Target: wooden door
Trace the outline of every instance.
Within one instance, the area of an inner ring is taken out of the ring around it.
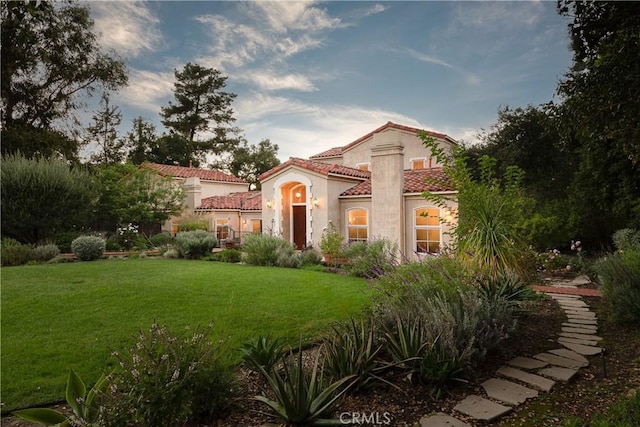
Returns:
[[[297,249],[300,250],[304,249],[306,245],[306,206],[293,206],[293,241]]]

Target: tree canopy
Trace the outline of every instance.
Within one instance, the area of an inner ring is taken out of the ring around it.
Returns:
[[[54,124],[61,120],[68,120],[82,103],[83,96],[90,96],[96,89],[115,90],[127,83],[127,75],[123,60],[110,53],[106,53],[100,48],[87,7],[71,1],[55,4],[51,2],[28,2],[8,1],[0,3],[0,14],[2,22],[0,55],[2,59],[0,66],[0,82],[2,102],[2,153],[11,153],[20,150],[26,155],[47,154],[52,151],[67,155],[77,154],[78,146],[70,151],[69,142],[56,138],[49,138],[48,143],[41,151],[36,143],[25,144],[24,134],[32,135],[44,130],[43,134],[55,129]],[[62,147],[52,146],[57,142],[62,142]]]
[[[246,181],[250,184],[250,188],[255,189],[260,189],[259,176],[265,172],[280,164],[280,161],[277,156],[279,148],[277,144],[272,144],[269,139],[264,139],[257,145],[250,145],[244,137],[239,137],[236,145],[223,158],[212,165],[213,168],[223,170]]]

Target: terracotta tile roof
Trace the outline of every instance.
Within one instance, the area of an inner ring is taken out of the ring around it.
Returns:
[[[312,156],[309,158],[325,158],[338,157],[342,155],[343,147],[335,147],[320,153]]]
[[[223,196],[214,196],[202,199],[199,209],[230,210],[255,211],[260,211],[262,208],[262,199],[260,191],[252,191],[248,192],[238,192]]]
[[[457,143],[454,139],[445,134],[430,131],[413,127],[397,124],[389,121],[382,126],[363,136],[345,146],[341,147],[333,148],[322,153],[317,154],[310,157],[311,159],[316,158],[334,157],[342,155],[342,153],[358,145],[364,141],[370,138],[375,134],[390,128],[410,132],[416,135],[419,131],[423,131],[428,135],[434,138],[443,139],[453,143]]]
[[[292,157],[287,161],[266,172],[259,177],[259,180],[262,181],[284,169],[291,166],[295,166],[324,175],[335,175],[351,177],[359,179],[370,179],[370,172],[340,165],[323,163],[312,160],[297,158]]]
[[[431,168],[433,169],[404,170],[404,186],[403,193],[419,193],[427,191],[432,192],[453,191],[454,189],[444,172],[442,168]],[[340,196],[356,196],[371,195],[371,180],[367,180],[343,192]]]
[[[198,168],[159,164],[147,162],[144,162],[139,166],[154,170],[163,176],[170,176],[178,178],[182,178],[197,177],[203,180],[223,182],[240,183],[246,183],[246,181],[229,174],[216,170],[204,169]]]

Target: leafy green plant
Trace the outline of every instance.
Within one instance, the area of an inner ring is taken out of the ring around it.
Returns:
[[[636,390],[635,392],[626,396],[622,396],[612,405],[609,408],[605,414],[599,413],[594,415],[590,425],[593,427],[635,427],[640,425],[640,391]]]
[[[237,249],[225,249],[221,251],[212,255],[211,259],[214,261],[224,262],[231,263],[237,263],[241,262],[242,258],[242,252]]]
[[[102,257],[106,247],[106,243],[104,239],[97,236],[81,236],[75,239],[74,239],[71,245],[72,252],[82,261],[90,261],[99,259]]]
[[[249,265],[268,266],[288,266],[290,258],[294,257],[295,251],[293,245],[278,237],[274,236],[257,234],[247,236],[244,245],[244,250],[246,254],[245,260]]]
[[[354,376],[347,376],[329,384],[325,383],[322,370],[318,369],[320,355],[316,354],[312,371],[309,373],[305,371],[303,364],[302,345],[300,345],[295,364],[284,360],[282,374],[277,370],[267,371],[260,367],[261,372],[265,378],[274,397],[273,400],[263,395],[253,398],[268,407],[274,417],[280,419],[289,425],[299,426],[314,425],[341,425],[340,420],[334,420],[323,418],[330,415],[338,401],[349,388],[354,380]]]
[[[327,263],[335,267],[339,264],[339,258],[343,257],[344,248],[344,239],[338,231],[334,223],[330,220],[327,227],[323,229],[321,240],[319,245],[322,252],[328,262]]]
[[[601,288],[604,295],[612,308],[613,317],[619,321],[629,321],[631,322],[640,320],[640,249],[637,249],[615,254],[607,257],[596,263],[594,267],[600,278],[601,282]]]
[[[419,318],[412,321],[404,320],[400,317],[396,317],[395,328],[390,330],[385,333],[387,340],[387,349],[393,360],[397,365],[407,370],[411,376],[420,370],[420,361],[424,356],[427,350],[431,344],[425,338],[425,332],[422,323]]]
[[[617,250],[622,251],[632,250],[636,250],[640,249],[640,230],[627,228],[618,230],[613,234],[612,239]]]
[[[195,230],[193,231],[185,231],[177,233],[175,241],[177,247],[182,256],[191,259],[198,259],[211,252],[212,249],[218,245],[218,241],[215,236],[208,232],[203,230]]]
[[[33,258],[38,261],[43,262],[49,261],[59,255],[60,253],[58,246],[52,243],[48,243],[50,244],[39,245],[34,248],[33,253]]]
[[[376,239],[368,242],[357,242],[353,243],[345,250],[344,255],[350,261],[344,268],[352,275],[358,277],[375,278],[393,270],[398,266],[398,246],[385,239]]]
[[[300,258],[301,266],[307,266],[320,265],[322,261],[322,255],[313,248],[312,247],[308,247],[300,254]]]
[[[275,364],[282,359],[284,345],[279,339],[268,336],[261,336],[256,339],[242,345],[239,349],[242,354],[243,363],[249,368],[260,373],[261,368],[268,372],[272,371]]]
[[[16,266],[25,264],[34,259],[34,250],[30,245],[22,244],[16,240],[9,238],[3,238],[0,249],[0,264],[3,266]]]
[[[485,300],[494,301],[498,299],[503,299],[513,303],[533,298],[535,294],[529,284],[521,279],[520,277],[514,274],[506,274],[496,277],[477,278],[476,281],[479,291]]]
[[[113,392],[112,400],[105,401],[102,421],[110,425],[144,425],[148,426],[167,425],[182,425],[187,422],[208,421],[227,407],[232,397],[233,376],[224,348],[224,343],[214,345],[210,339],[211,325],[207,328],[196,327],[192,332],[188,326],[183,333],[174,335],[167,327],[154,323],[148,331],[140,331],[137,341],[126,354],[114,353],[121,368],[110,377],[110,385]]]
[[[355,376],[354,389],[364,388],[376,381],[388,382],[380,376],[389,368],[387,364],[381,362],[379,356],[384,346],[376,336],[375,323],[370,321],[368,326],[362,318],[359,323],[352,318],[349,322],[335,326],[333,332],[325,342],[324,347],[325,363],[324,368],[332,378],[343,378],[349,376]]]
[[[73,412],[73,416],[69,417],[55,410],[48,408],[34,408],[15,411],[12,413],[22,419],[42,425],[53,425],[65,427],[73,425],[87,425],[87,423],[95,420],[98,413],[98,399],[106,390],[109,383],[103,374],[88,392],[84,383],[74,370],[70,368],[67,382],[66,391],[66,401]]]

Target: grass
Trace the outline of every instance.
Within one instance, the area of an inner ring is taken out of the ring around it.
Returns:
[[[103,371],[113,367],[112,351],[128,349],[140,329],[149,327],[155,319],[176,332],[188,325],[206,325],[213,320],[216,339],[224,339],[232,349],[259,335],[281,337],[290,344],[313,341],[329,330],[334,321],[343,320],[360,311],[370,301],[368,287],[362,279],[313,271],[259,267],[220,263],[181,260],[141,259],[137,260],[116,260],[2,268],[2,349],[1,362],[3,411],[62,400],[68,368],[74,368],[87,383],[93,383]],[[233,351],[233,357],[239,359],[241,353]]]

